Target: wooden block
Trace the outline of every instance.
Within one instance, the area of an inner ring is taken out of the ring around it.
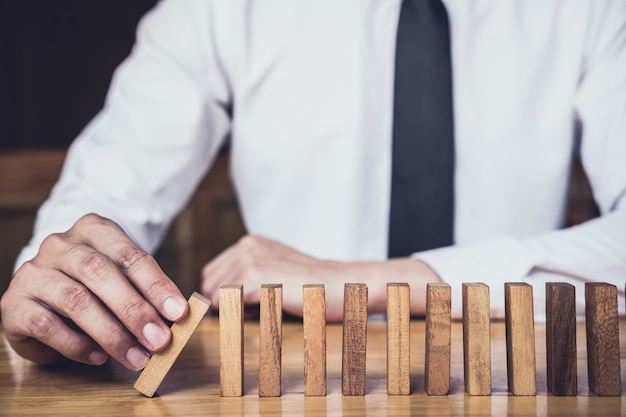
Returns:
[[[507,359],[507,370],[509,391],[514,395],[536,395],[536,365],[534,320],[533,287],[525,283],[505,283],[504,287],[505,293],[505,312]]]
[[[547,374],[547,388],[554,396],[577,396],[577,353],[576,330],[576,308],[575,287],[569,283],[558,282],[556,283],[546,283],[546,352]]]
[[[446,396],[450,389],[450,365],[451,343],[451,288],[449,284],[441,283],[430,283],[427,285],[425,330],[426,334],[425,361],[425,390],[428,395]]]
[[[171,326],[172,339],[168,347],[161,351],[153,354],[150,360],[134,385],[134,388],[141,393],[149,397],[153,396],[170,369],[188,341],[206,313],[210,305],[210,301],[199,293],[194,292],[189,300],[189,313],[187,317]]]
[[[222,397],[235,397],[243,395],[243,372],[244,368],[243,331],[244,320],[243,317],[243,285],[224,285],[220,287],[219,298],[220,303],[219,310],[220,357],[220,392]]]
[[[259,345],[259,397],[277,397],[281,395],[281,371],[282,329],[282,284],[262,284],[260,292]]]
[[[586,282],[585,287],[586,319],[587,352],[589,389],[599,396],[621,396],[621,391],[620,351],[619,340],[619,325],[617,299],[617,289],[614,285],[603,283],[592,283]]]
[[[325,288],[323,284],[311,284],[303,286],[303,322],[304,344],[304,396],[325,396],[327,391],[326,372],[326,327]]]
[[[387,290],[387,391],[389,395],[410,395],[410,289],[408,283],[387,283]]]
[[[490,310],[489,287],[482,283],[463,283],[462,288],[464,367],[465,390],[470,395],[491,395],[491,359],[490,326]]]
[[[366,284],[350,283],[346,283],[344,289],[343,326],[342,378],[342,393],[346,396],[365,396],[366,374],[367,321],[367,313],[368,291]]]

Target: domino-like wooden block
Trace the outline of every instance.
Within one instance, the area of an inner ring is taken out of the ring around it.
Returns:
[[[514,395],[536,395],[536,367],[535,344],[534,317],[533,292],[532,286],[525,283],[505,283],[504,287],[505,293],[505,313],[506,331],[507,365],[508,384],[510,392]]]
[[[151,397],[153,396],[188,341],[206,313],[210,305],[210,301],[199,293],[194,292],[189,300],[189,312],[188,316],[172,325],[171,330],[172,337],[171,342],[164,350],[154,353],[143,371],[134,385],[135,389],[146,396]]]
[[[410,395],[410,289],[408,283],[387,283],[387,391],[389,395]]]
[[[325,396],[327,391],[326,372],[326,329],[325,288],[323,284],[311,284],[303,286],[303,323],[304,345],[304,396]]]
[[[577,396],[577,352],[576,329],[576,306],[575,287],[569,283],[558,282],[556,283],[546,283],[546,351],[547,373],[547,388],[554,396]]]
[[[220,392],[222,397],[235,397],[243,395],[244,356],[243,341],[244,324],[243,309],[243,285],[222,285],[219,291],[219,299],[220,303],[219,312],[220,358]]]
[[[365,395],[366,382],[366,359],[367,337],[367,313],[368,291],[366,284],[350,283],[346,283],[344,289],[343,331],[342,374],[342,393],[346,396],[361,396]]]
[[[451,288],[449,284],[443,283],[429,283],[427,287],[425,329],[426,335],[425,358],[425,390],[428,395],[440,396],[447,395],[450,389],[450,366],[451,344]]]
[[[470,395],[491,395],[491,353],[490,330],[490,308],[489,287],[483,283],[462,283],[462,290],[464,370],[465,390]]]
[[[619,325],[617,299],[617,289],[614,285],[603,283],[588,283],[585,286],[586,320],[587,352],[589,389],[599,396],[621,396],[621,389],[619,330]]]
[[[260,291],[259,343],[259,397],[277,397],[281,395],[281,362],[282,358],[281,354],[282,346],[282,284],[262,284]]]

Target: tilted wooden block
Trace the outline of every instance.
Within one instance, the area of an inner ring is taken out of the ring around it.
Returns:
[[[342,384],[342,393],[346,396],[360,396],[365,395],[366,381],[366,358],[367,336],[367,312],[368,290],[366,284],[356,284],[346,283],[344,289],[343,328]]]
[[[430,283],[427,285],[425,330],[426,334],[425,359],[425,390],[428,395],[434,395],[438,396],[447,395],[450,389],[450,365],[451,343],[451,288],[449,284],[441,283]]]
[[[507,365],[508,384],[510,392],[515,395],[525,395],[529,396],[536,395],[536,368],[535,345],[533,290],[531,286],[525,283],[505,283],[505,313],[506,331]]]
[[[260,292],[259,342],[259,397],[276,397],[281,395],[282,328],[282,284],[262,284]]]
[[[391,395],[410,395],[410,289],[408,283],[387,283],[387,392]]]
[[[223,285],[219,291],[219,323],[220,345],[220,390],[221,396],[228,397],[243,396],[244,355],[243,338],[244,327],[243,306],[243,285]]]
[[[490,330],[490,308],[489,287],[482,283],[463,283],[462,288],[464,367],[465,390],[470,395],[491,395],[491,353]]]
[[[546,351],[547,373],[547,387],[552,394],[558,396],[577,396],[577,353],[576,330],[576,308],[575,287],[567,283],[559,282],[557,283],[546,283]]]
[[[325,288],[323,284],[312,284],[303,286],[303,322],[304,344],[304,396],[325,396],[327,391],[326,372],[326,328],[325,295]]]
[[[168,347],[161,351],[153,354],[150,360],[134,385],[134,388],[141,393],[149,397],[153,396],[188,341],[206,313],[210,305],[210,301],[199,293],[194,292],[189,300],[189,313],[187,317],[178,322],[175,322],[171,327],[172,339]]]
[[[588,372],[589,387],[591,391],[600,396],[621,396],[621,381],[619,335],[619,325],[617,299],[617,289],[614,285],[603,283],[592,283],[587,282],[585,286],[586,320]]]

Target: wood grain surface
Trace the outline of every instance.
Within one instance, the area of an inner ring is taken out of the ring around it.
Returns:
[[[341,374],[342,324],[327,325],[328,394],[324,397],[305,397],[303,383],[303,331],[301,322],[283,322],[283,388],[280,397],[258,398],[259,321],[247,321],[244,326],[244,395],[240,397],[221,397],[219,379],[219,323],[215,316],[203,320],[158,390],[159,395],[149,399],[131,388],[139,374],[127,370],[114,361],[98,367],[72,364],[56,367],[40,367],[17,356],[8,346],[0,333],[0,416],[61,416],[65,417],[136,416],[299,416],[315,417],[330,416],[408,416],[415,415],[438,416],[522,416],[547,415],[570,416],[581,415],[598,417],[624,415],[624,401],[622,397],[599,397],[588,391],[584,322],[577,325],[579,389],[578,396],[560,397],[549,394],[546,388],[545,347],[545,327],[543,323],[535,323],[537,343],[537,396],[519,397],[508,394],[506,362],[505,322],[494,321],[491,326],[492,346],[492,396],[466,396],[463,383],[462,323],[457,321],[451,322],[451,376],[450,393],[446,396],[426,396],[423,383],[424,369],[425,321],[417,319],[411,320],[411,342],[412,356],[411,371],[412,393],[408,396],[388,396],[386,382],[386,323],[378,319],[368,322],[367,385],[365,396],[342,397]],[[624,323],[620,320],[621,346],[626,342]]]

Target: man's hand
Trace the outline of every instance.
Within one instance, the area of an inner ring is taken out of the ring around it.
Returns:
[[[408,282],[411,287],[411,314],[425,314],[425,290],[427,282],[440,282],[438,275],[426,264],[416,259],[406,258],[375,262],[342,262],[322,260],[308,256],[278,242],[259,236],[247,235],[204,267],[203,274],[202,293],[211,299],[214,306],[218,306],[219,287],[223,284],[244,284],[244,304],[255,304],[259,303],[259,290],[262,283],[283,283],[283,307],[286,312],[302,316],[302,284],[323,283],[326,289],[327,320],[332,321],[342,321],[344,284],[348,282],[358,282],[367,284],[369,296],[368,310],[372,313],[383,313],[386,309],[386,282]]]
[[[21,356],[42,364],[54,363],[65,357],[78,362],[97,365],[105,362],[109,355],[130,369],[139,371],[146,365],[150,351],[160,351],[169,344],[171,337],[169,327],[161,317],[175,322],[188,314],[187,302],[175,285],[161,270],[151,256],[132,242],[118,225],[93,213],[80,219],[69,231],[46,238],[35,258],[19,267],[0,303],[4,332],[9,343]]]

